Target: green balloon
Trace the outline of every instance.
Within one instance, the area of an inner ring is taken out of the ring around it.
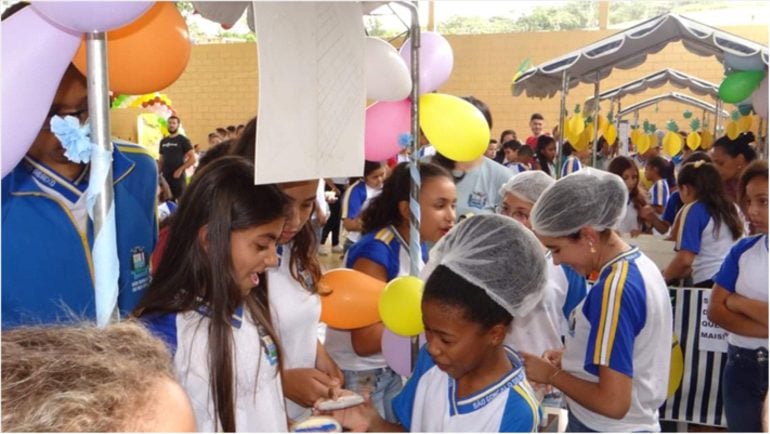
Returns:
[[[749,97],[758,86],[765,76],[765,71],[740,71],[729,74],[722,82],[719,89],[719,96],[724,102],[735,104],[744,100]]]

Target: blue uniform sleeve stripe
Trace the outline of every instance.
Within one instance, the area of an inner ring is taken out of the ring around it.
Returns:
[[[679,228],[676,239],[676,250],[686,250],[696,254],[700,254],[702,233],[711,218],[703,204],[699,202],[695,202],[686,206],[682,211],[679,220]]]
[[[420,350],[414,372],[398,395],[392,401],[392,408],[396,417],[399,422],[407,431],[411,431],[412,417],[417,389],[422,376],[435,365],[427,350],[427,343]]]
[[[170,313],[168,314],[153,314],[141,317],[140,320],[151,333],[163,341],[169,350],[173,359],[177,349],[177,342],[176,313]]]
[[[730,292],[736,292],[735,283],[740,272],[739,265],[739,261],[742,255],[752,247],[765,236],[759,234],[758,236],[742,239],[735,243],[725,258],[718,272],[714,277],[714,282]]]
[[[562,307],[562,312],[564,315],[565,319],[569,319],[571,313],[580,303],[585,298],[588,289],[587,280],[582,276],[581,276],[569,266],[562,264],[561,267],[567,279],[568,284],[567,293],[564,305]]]
[[[539,425],[540,415],[540,408],[535,395],[525,380],[512,388],[509,393],[504,412],[498,432],[536,432]]]
[[[612,271],[605,281],[602,302],[600,319],[597,328],[596,340],[594,346],[593,364],[609,366],[620,314],[620,306],[628,272],[628,262],[622,261],[615,264]]]

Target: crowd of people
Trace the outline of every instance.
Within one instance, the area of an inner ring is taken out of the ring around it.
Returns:
[[[331,233],[332,252],[344,254],[344,266],[385,282],[410,273],[410,163],[366,161],[360,179],[331,178],[253,185],[256,120],[209,135],[210,149],[201,157],[179,131],[180,118],[172,117],[156,163],[141,147],[117,142],[113,154],[120,317],[129,319],[99,330],[81,322],[94,320],[93,223],[86,210],[89,164],[67,160],[60,135],[47,127],[51,117],[87,120],[86,78],[71,66],[61,81],[48,118],[22,162],[2,180],[2,423],[5,431],[154,430],[284,432],[319,412],[318,403],[356,392],[365,398],[363,404],[326,412],[345,428],[356,431],[537,431],[542,423],[541,399],[564,400],[569,412],[568,431],[660,431],[658,409],[667,398],[673,316],[667,283],[680,282],[713,290],[708,317],[729,332],[728,362],[723,375],[724,404],[730,430],[760,431],[767,388],[768,162],[757,159],[753,134],[719,138],[710,153],[695,152],[676,165],[655,146],[643,155],[609,158],[606,170],[587,167],[587,153],[564,146],[569,156],[560,167],[558,130],[547,134],[543,115],[531,115],[531,135],[521,143],[510,129],[475,161],[455,162],[431,147],[424,135],[419,156],[420,265],[424,288],[421,305],[426,340],[407,379],[393,370],[383,356],[383,322],[351,330],[328,328],[323,342],[318,335],[322,298],[330,292],[321,283],[320,247]],[[676,256],[663,270],[621,234],[655,233],[675,240]],[[482,100],[464,97],[480,109],[492,129],[492,115]],[[188,184],[184,171],[198,165]]]

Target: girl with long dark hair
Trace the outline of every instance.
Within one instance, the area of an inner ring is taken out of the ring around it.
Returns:
[[[621,233],[628,233],[632,236],[636,236],[645,231],[644,222],[640,216],[643,208],[647,205],[646,195],[639,189],[639,171],[633,160],[628,157],[623,156],[619,156],[612,159],[608,167],[608,171],[621,177],[623,180],[628,190],[628,201],[625,213],[621,219],[617,230]]]

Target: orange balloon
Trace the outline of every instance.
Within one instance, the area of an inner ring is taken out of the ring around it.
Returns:
[[[159,1],[137,20],[126,26],[107,33],[107,44],[109,75],[109,88],[116,94],[140,95],[164,89],[176,81],[186,68],[190,55],[191,45],[185,20],[176,8],[174,3]],[[87,71],[85,42],[82,42],[73,60],[74,64],[84,75]]]
[[[380,321],[378,307],[380,297],[387,283],[356,270],[340,268],[328,271],[322,277],[319,284],[322,293],[330,291],[328,295],[321,295],[321,321],[332,327],[340,329],[353,329],[368,326]]]

